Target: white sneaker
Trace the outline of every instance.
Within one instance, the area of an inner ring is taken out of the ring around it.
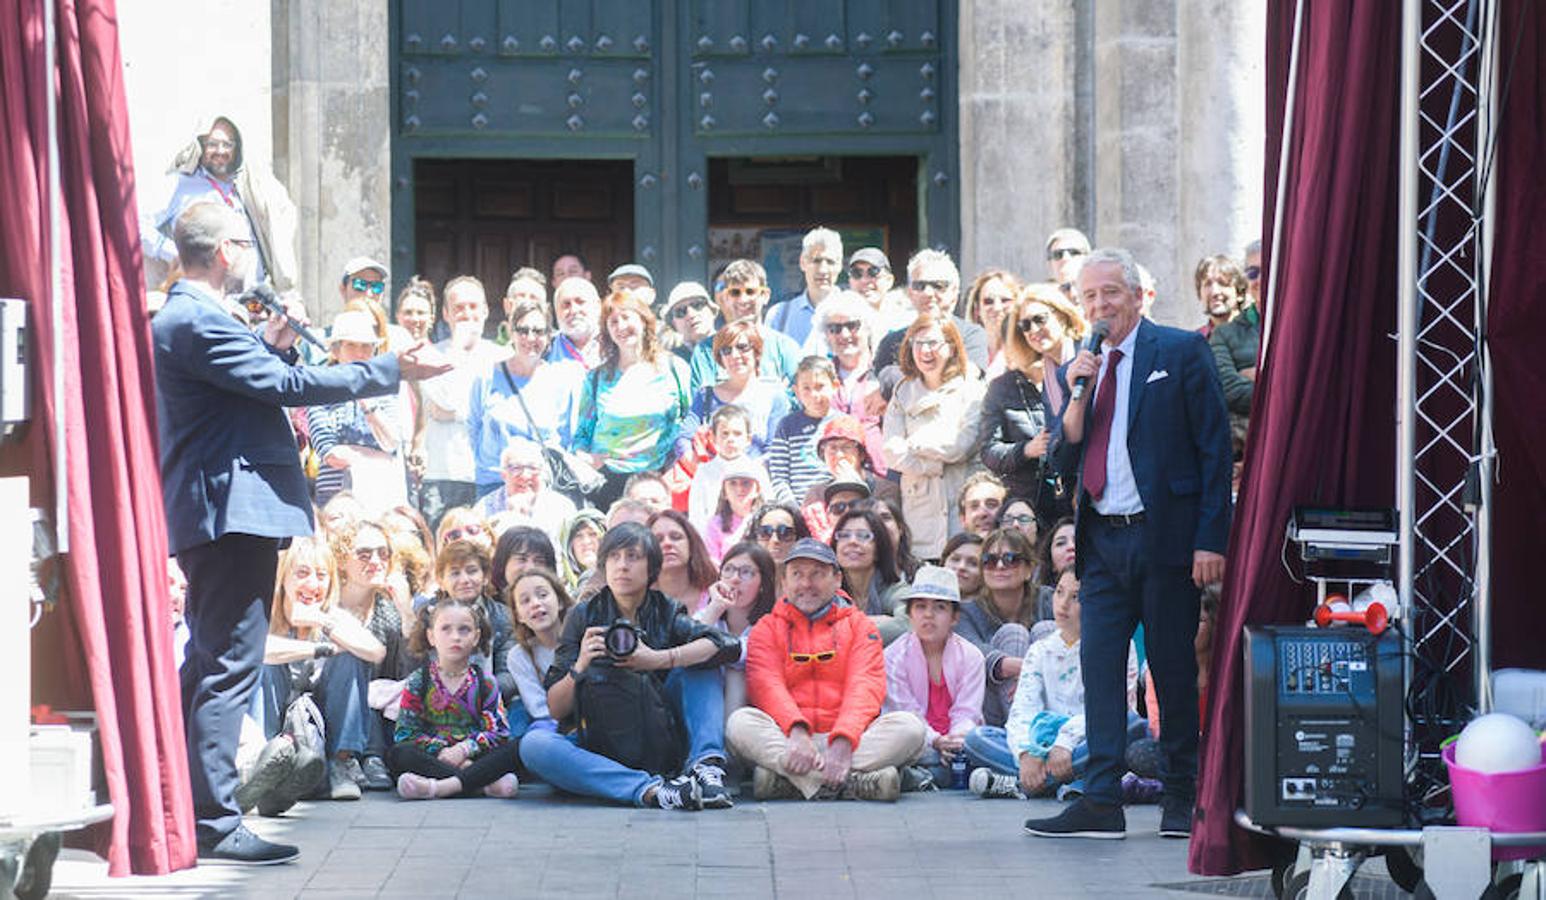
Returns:
[[[986,767],[981,767],[972,771],[968,785],[971,792],[984,799],[1026,799],[1020,788],[1016,777],[997,773]]]

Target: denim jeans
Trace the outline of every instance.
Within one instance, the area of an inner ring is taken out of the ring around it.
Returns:
[[[1005,729],[997,726],[979,726],[967,734],[965,745],[969,768],[987,767],[994,772],[1019,778],[1018,754],[1009,748]],[[1075,779],[1059,790],[1060,797],[1067,790],[1084,792],[1084,776],[1088,764],[1089,750],[1087,742],[1080,742],[1071,752]],[[1134,742],[1147,735],[1147,721],[1135,712],[1128,710],[1127,739]],[[1049,772],[1046,787],[1055,783]]]
[[[520,743],[520,756],[528,771],[558,788],[573,794],[596,797],[626,804],[641,805],[646,791],[663,780],[660,774],[639,771],[580,747],[577,734],[563,735],[544,729],[533,729],[526,732]],[[718,669],[674,669],[665,680],[666,697],[676,710],[686,730],[689,746],[684,770],[705,759],[725,760],[723,692],[722,674]]]
[[[330,757],[340,752],[365,754],[369,732],[368,717],[375,715],[368,705],[367,690],[373,666],[345,651],[324,660],[320,676],[309,690],[324,719],[326,748]],[[271,738],[279,733],[292,692],[291,673],[288,664],[270,664],[263,667],[254,718],[258,720],[266,737]]]

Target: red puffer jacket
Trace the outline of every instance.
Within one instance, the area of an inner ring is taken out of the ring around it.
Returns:
[[[749,636],[746,665],[749,702],[771,716],[786,734],[797,724],[803,724],[813,733],[825,733],[833,737],[845,737],[856,747],[863,732],[879,714],[887,691],[882,641],[870,618],[852,606],[836,605],[814,622],[785,599],[757,623]]]

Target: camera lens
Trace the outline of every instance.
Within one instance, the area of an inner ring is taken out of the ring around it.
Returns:
[[[609,655],[615,658],[623,658],[632,654],[637,648],[638,638],[632,625],[626,622],[617,622],[610,626],[605,634],[604,641],[606,649]]]

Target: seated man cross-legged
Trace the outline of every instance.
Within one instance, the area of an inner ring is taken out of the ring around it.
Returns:
[[[917,716],[901,712],[880,714],[886,694],[886,674],[881,638],[868,616],[838,596],[842,576],[832,549],[812,539],[800,539],[790,551],[783,566],[786,596],[752,628],[745,656],[749,705],[733,713],[726,725],[727,742],[737,756],[755,766],[753,785],[756,799],[847,798],[895,801],[901,789],[898,768],[916,760],[924,748],[925,726]]]

